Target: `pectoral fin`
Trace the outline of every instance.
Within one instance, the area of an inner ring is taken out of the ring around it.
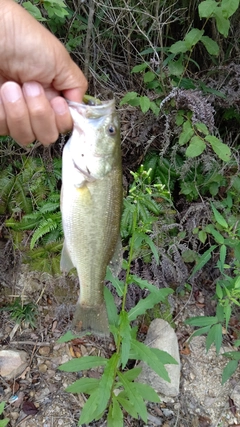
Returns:
[[[60,266],[60,270],[63,272],[68,273],[74,266],[70,257],[69,253],[67,249],[66,242],[64,241],[63,247],[61,255]]]

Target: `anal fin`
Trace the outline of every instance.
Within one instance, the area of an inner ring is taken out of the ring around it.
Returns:
[[[64,240],[64,242],[61,255],[60,266],[60,270],[63,272],[68,273],[74,266],[70,257],[69,253],[67,249],[66,243]]]

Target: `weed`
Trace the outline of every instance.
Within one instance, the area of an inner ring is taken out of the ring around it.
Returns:
[[[79,421],[79,425],[100,419],[107,408],[107,423],[108,427],[124,425],[123,416],[123,410],[137,419],[139,415],[146,424],[147,420],[147,412],[145,401],[159,402],[159,397],[152,387],[135,381],[140,373],[142,368],[136,367],[126,371],[126,366],[129,360],[141,360],[148,364],[158,375],[167,381],[170,380],[164,364],[178,363],[170,355],[165,352],[147,346],[136,339],[136,328],[131,326],[131,322],[157,304],[166,300],[167,296],[174,291],[168,288],[158,289],[153,285],[130,273],[130,269],[134,251],[139,232],[137,228],[137,208],[134,217],[134,225],[130,243],[128,260],[125,264],[126,272],[125,282],[117,280],[116,289],[122,300],[122,308],[118,315],[113,297],[109,290],[105,287],[105,297],[108,313],[110,329],[113,335],[116,349],[109,359],[97,356],[87,356],[80,359],[74,359],[60,366],[59,369],[68,372],[77,372],[95,367],[102,366],[104,370],[101,379],[95,379],[84,377],[69,386],[66,391],[74,393],[84,393],[90,396],[83,407]],[[128,313],[125,309],[125,305],[128,286],[131,282],[150,292],[145,299],[141,299]],[[112,280],[114,286],[116,281]]]
[[[20,298],[16,298],[16,299],[13,303],[6,306],[1,309],[0,310],[2,311],[6,311],[10,312],[11,319],[20,324],[23,322],[28,325],[32,328],[36,328],[36,319],[38,312],[37,306],[33,303],[29,303],[23,304]]]
[[[192,336],[201,335],[207,333],[206,345],[207,351],[214,342],[218,354],[222,343],[222,326],[228,329],[233,307],[240,306],[239,300],[240,296],[240,280],[239,276],[240,272],[240,241],[239,243],[240,233],[239,220],[236,218],[225,218],[215,206],[211,204],[213,214],[213,218],[212,222],[204,227],[200,231],[197,227],[195,231],[198,235],[201,242],[205,243],[208,237],[215,242],[203,254],[199,259],[194,268],[191,277],[205,265],[211,258],[212,254],[218,252],[219,256],[216,266],[221,274],[216,283],[216,291],[215,298],[218,302],[215,317],[203,316],[189,319],[185,322],[190,325],[200,327],[200,329],[196,330]],[[222,383],[226,382],[236,369],[240,358],[237,351],[226,356],[233,359],[223,371]],[[227,202],[229,205],[229,197]],[[236,352],[236,356],[232,355]],[[230,262],[227,261],[229,257]]]

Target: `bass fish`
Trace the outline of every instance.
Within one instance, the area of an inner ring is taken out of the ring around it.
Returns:
[[[107,266],[113,264],[118,258],[121,263],[120,223],[122,207],[122,177],[120,127],[118,116],[116,112],[114,100],[87,105],[83,103],[68,102],[74,125],[72,136],[64,147],[62,161],[62,175],[61,208],[63,228],[65,238],[62,253],[60,267],[63,272],[69,272],[74,266],[77,271],[80,284],[80,293],[73,321],[73,326],[76,331],[91,332],[101,336],[109,336],[109,327],[107,313],[103,295],[104,282]]]

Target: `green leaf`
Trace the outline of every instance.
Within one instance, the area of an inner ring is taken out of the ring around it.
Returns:
[[[231,358],[233,360],[235,360],[240,361],[240,351],[232,351],[230,352],[226,352],[222,354],[223,356]]]
[[[0,414],[2,414],[4,409],[5,403],[7,402],[4,401],[0,403]]]
[[[154,72],[150,71],[149,71],[145,73],[144,76],[144,83],[152,82],[155,78],[156,80],[156,74]]]
[[[78,372],[83,370],[87,370],[92,368],[100,366],[104,366],[108,363],[108,359],[98,356],[84,356],[84,357],[73,359],[65,363],[58,367],[58,369],[67,372]]]
[[[192,158],[199,156],[203,152],[206,147],[206,145],[204,141],[198,136],[193,136],[190,141],[190,143],[187,149],[186,150],[186,156]]]
[[[5,418],[7,419],[0,420],[0,427],[4,427],[7,426],[7,425],[10,420],[11,419]]]
[[[141,367],[137,367],[133,368],[123,373],[124,377],[129,381],[134,381],[139,375],[141,373],[142,369]]]
[[[138,73],[143,71],[147,68],[149,67],[148,63],[144,62],[146,63],[139,64],[133,67],[131,71],[131,73]],[[133,91],[132,93],[134,93]]]
[[[185,38],[185,42],[188,49],[189,50],[195,45],[196,45],[201,38],[204,33],[204,30],[200,30],[196,28],[192,28],[189,32],[189,33],[186,34]]]
[[[145,423],[147,423],[147,411],[142,397],[137,391],[134,383],[132,383],[125,379],[125,378],[119,371],[118,374],[119,379],[123,385],[124,388],[131,403],[134,405],[135,409]]]
[[[138,96],[139,95],[135,92],[128,92],[122,99],[120,102],[120,106],[124,105],[125,104],[130,102],[128,101],[132,101],[132,100],[137,98]]]
[[[204,123],[200,122],[196,122],[198,123],[194,123],[194,125],[198,131],[204,134],[205,136],[209,134],[208,128],[207,127]]]
[[[160,109],[154,101],[151,101],[150,106],[150,108],[155,115],[158,116],[158,115],[160,111]]]
[[[194,134],[194,129],[193,131],[192,124],[191,125],[190,121],[185,121],[183,124],[183,129],[179,137],[179,145],[183,145],[190,141],[190,140]]]
[[[218,322],[218,318],[215,316],[198,316],[185,320],[185,323],[191,326],[202,327],[208,326],[210,325],[214,325]]]
[[[129,321],[128,314],[126,311],[121,311],[119,318],[119,333],[122,338],[122,343],[120,356],[121,358],[122,369],[124,369],[128,361],[130,352],[131,342],[132,337],[131,336],[131,329]]]
[[[205,227],[205,231],[208,233],[212,234],[212,235],[214,238],[216,242],[217,243],[221,245],[224,243],[224,238],[221,233],[217,231],[213,225],[214,224],[209,224]]]
[[[218,3],[214,0],[207,0],[201,2],[198,7],[199,17],[202,18],[209,18],[214,15],[215,12],[218,6]]]
[[[170,52],[174,54],[184,53],[188,51],[189,50],[185,41],[177,41],[177,42],[171,45],[169,49],[169,53]]]
[[[124,392],[122,392],[116,396],[116,398],[119,402],[125,411],[132,417],[136,419],[138,418],[138,414],[134,406],[126,397],[128,397],[128,395]]]
[[[240,276],[238,276],[235,281],[234,283],[234,287],[235,289],[239,289],[240,287]]]
[[[92,394],[99,385],[100,379],[84,377],[78,380],[77,380],[72,384],[66,388],[67,393],[68,392],[75,393],[81,393]]]
[[[211,327],[208,333],[206,340],[206,350],[208,351],[213,343],[215,344],[217,354],[219,354],[222,343],[222,326],[219,322]]]
[[[230,303],[228,306],[227,304],[224,308],[224,312],[225,320],[226,329],[228,329],[229,319],[230,321],[232,311]]]
[[[111,358],[107,362],[103,374],[98,386],[97,390],[93,392],[83,407],[79,421],[79,425],[86,423],[87,424],[94,419],[98,419],[107,407],[113,385],[114,380],[119,357],[118,353],[114,353]],[[91,409],[90,402],[93,406]]]
[[[86,335],[86,332],[83,332],[76,335],[77,334],[74,334],[70,331],[69,331],[66,333],[61,337],[57,340],[57,343],[63,343],[68,342],[76,338],[80,338]]]
[[[138,393],[142,396],[144,400],[157,403],[160,402],[160,399],[158,395],[152,387],[146,384],[135,382],[135,386]]]
[[[181,76],[184,72],[183,58],[180,55],[180,57],[177,61],[173,60],[169,61],[168,66],[170,75],[179,76]]]
[[[235,13],[239,6],[239,0],[222,0],[222,2],[221,6],[222,12],[225,18],[229,18],[230,17]]]
[[[210,55],[217,56],[219,55],[219,50],[220,52],[219,46],[216,41],[212,40],[210,37],[206,36],[202,36],[201,41]]]
[[[140,299],[138,303],[129,311],[128,315],[129,321],[133,321],[134,320],[140,315],[145,314],[147,310],[152,308],[161,301],[162,301],[162,297],[161,293],[157,294],[158,293],[151,293],[145,298],[144,299]]]
[[[123,295],[124,283],[112,274],[111,269],[108,267],[107,266],[106,279],[108,281],[110,281],[116,290],[118,294],[119,297],[122,297]]]
[[[31,3],[30,1],[26,1],[28,2],[23,2],[22,5],[33,17],[39,21],[46,21],[45,17],[44,19],[39,8]]]
[[[155,286],[151,284],[146,280],[139,277],[135,275],[130,275],[130,280],[134,283],[138,285],[141,289],[148,289],[151,293],[160,294],[162,297],[162,301],[164,301],[167,297],[169,295],[173,293],[173,290],[169,288],[165,288],[159,289]]]
[[[240,177],[238,176],[233,176],[231,177],[232,183],[232,185],[237,192],[240,192]]]
[[[148,364],[148,366],[152,368],[157,374],[165,380],[169,382],[170,382],[169,376],[167,371],[163,364],[159,358],[151,348],[142,343],[141,343],[136,340],[132,340],[132,345],[129,357],[131,359],[137,360],[141,360]]]
[[[238,367],[238,361],[236,360],[232,360],[228,362],[228,363],[223,370],[222,377],[222,385],[232,376]]]
[[[222,299],[223,297],[223,292],[222,288],[218,282],[216,285],[216,294],[218,298],[218,299]]]
[[[116,397],[113,395],[112,399],[112,403],[110,406],[107,417],[107,427],[124,427],[123,420],[123,414]]]
[[[106,408],[111,395],[111,393],[115,379],[116,375],[117,365],[118,367],[119,355],[116,353],[114,353],[106,365],[101,379],[99,385],[98,390],[101,397],[99,400],[97,407],[98,414],[101,415],[102,413]]]
[[[199,240],[204,244],[207,238],[207,234],[204,230],[200,230],[198,234]]]
[[[205,137],[205,140],[211,144],[213,151],[217,154],[220,159],[227,162],[230,161],[231,155],[231,151],[229,147],[225,144],[220,141],[219,139],[212,135],[209,135]]]
[[[161,363],[166,364],[175,364],[177,365],[178,363],[170,354],[163,350],[162,350],[155,348],[151,348],[151,351],[158,357],[161,362]]]
[[[146,233],[140,232],[141,233],[137,233],[136,236],[134,243],[135,247],[137,248],[141,246],[141,244],[143,241],[147,243],[152,251],[157,263],[159,264],[159,258],[158,251],[156,246],[152,240]]]
[[[98,415],[96,410],[98,405],[99,400],[101,397],[99,394],[99,389],[96,389],[96,391],[92,393],[84,405],[82,409],[81,414],[78,425],[80,426],[84,423],[88,424],[96,418],[97,416]]]
[[[109,323],[110,325],[114,325],[116,326],[118,325],[119,317],[117,312],[117,308],[115,303],[114,298],[112,294],[109,289],[105,286],[104,287],[104,297],[106,304],[107,312]]]
[[[218,28],[219,33],[223,35],[226,38],[228,36],[230,25],[230,21],[224,17],[222,11],[220,7],[215,10],[214,16],[216,20],[217,30]]]
[[[228,229],[228,224],[225,219],[222,215],[215,207],[211,202],[211,206],[216,222],[225,229]]]
[[[220,248],[220,262],[223,269],[224,269],[224,266],[226,258],[227,249],[226,245],[222,244],[222,246]]]
[[[198,329],[195,331],[194,332],[191,336],[191,338],[195,337],[196,336],[202,335],[203,334],[208,333],[209,329],[210,331],[211,325],[209,325]]]
[[[218,246],[214,245],[213,245],[205,252],[204,253],[200,258],[198,262],[194,268],[193,269],[192,274],[191,272],[190,278],[192,278],[196,272],[197,272],[202,269],[203,266],[210,260],[212,251]]]
[[[143,113],[145,113],[149,110],[151,102],[149,98],[146,96],[142,96],[139,98],[140,102],[140,107]]]

